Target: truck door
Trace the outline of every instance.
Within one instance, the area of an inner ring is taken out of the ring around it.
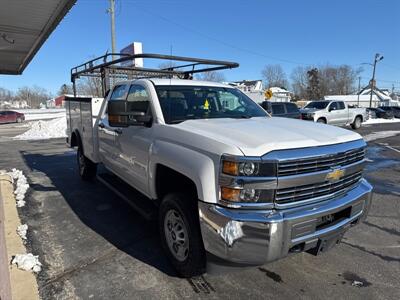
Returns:
[[[349,120],[349,111],[347,107],[345,105],[343,101],[338,101],[338,111],[341,112],[337,115],[340,117],[340,125],[344,125],[348,124]]]
[[[342,118],[341,113],[338,106],[338,102],[334,101],[335,102],[331,102],[328,109],[329,110],[328,119],[328,124],[336,125],[340,125],[341,119]]]
[[[118,174],[117,170],[118,171],[116,163],[117,154],[117,150],[115,146],[115,139],[120,129],[109,125],[107,112],[106,110],[104,116],[101,120],[98,125],[99,154],[101,160],[107,168]],[[128,85],[116,85],[111,93],[108,101],[112,101],[125,100],[127,95]]]
[[[119,128],[116,138],[116,148],[118,152],[117,161],[118,169],[124,180],[146,195],[148,195],[148,169],[149,151],[152,141],[152,135],[153,127],[149,127],[144,125],[132,125],[128,127]],[[128,107],[129,107],[130,112],[140,112],[146,114],[151,115],[150,94],[143,85],[134,84],[130,86],[126,102],[130,102]]]

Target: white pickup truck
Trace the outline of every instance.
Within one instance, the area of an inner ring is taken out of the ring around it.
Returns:
[[[323,252],[340,242],[345,231],[365,218],[371,203],[372,187],[363,177],[366,144],[359,134],[344,129],[292,119],[272,118],[258,105],[237,89],[224,84],[175,78],[145,78],[118,82],[112,87],[104,100],[85,98],[67,98],[68,142],[71,147],[76,147],[80,175],[85,180],[95,178],[98,164],[102,164],[112,174],[144,195],[145,202],[154,204],[159,222],[159,230],[163,249],[180,276],[188,277],[205,272],[207,263],[228,266],[245,266],[260,265],[285,257],[290,254],[306,251],[315,254]],[[83,74],[73,70],[73,77]],[[117,192],[122,193],[122,188],[116,187]]]
[[[352,129],[357,129],[361,127],[362,122],[366,121],[367,117],[366,108],[351,108],[343,101],[334,101],[322,100],[320,101],[312,101],[305,106],[301,111],[301,116],[303,120],[311,120],[315,122],[327,124],[343,126],[347,125],[351,125]]]

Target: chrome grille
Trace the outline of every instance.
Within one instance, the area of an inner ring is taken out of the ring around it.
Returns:
[[[319,197],[328,195],[333,194],[342,190],[346,190],[356,186],[362,177],[362,172],[358,172],[346,176],[334,183],[326,182],[314,184],[303,185],[294,187],[277,189],[276,194],[275,200],[277,204],[283,204],[306,200]]]
[[[345,166],[359,161],[363,160],[365,155],[365,148],[356,149],[342,153],[330,155],[319,156],[310,158],[282,161],[278,163],[278,177],[282,176],[286,176],[309,173],[314,172],[320,171],[327,170],[333,167]]]

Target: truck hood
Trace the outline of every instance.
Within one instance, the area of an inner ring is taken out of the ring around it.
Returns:
[[[362,138],[359,134],[338,127],[299,120],[276,117],[259,117],[248,119],[216,119],[194,120],[188,120],[177,125],[180,129],[218,141],[231,146],[235,146],[241,150],[244,155],[249,156],[261,156],[271,151],[276,150],[299,148],[312,147],[342,143],[357,140]]]
[[[303,108],[299,110],[301,111],[299,112],[304,113],[312,113],[317,111],[321,111],[321,109],[313,108]]]

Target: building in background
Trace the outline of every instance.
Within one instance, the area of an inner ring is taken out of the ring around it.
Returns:
[[[370,107],[370,96],[371,88],[361,90],[359,94],[345,95],[328,95],[323,98],[326,100],[336,100],[345,101],[348,105],[352,105],[360,107]],[[388,90],[382,90],[375,88],[372,93],[372,107],[387,106],[400,106],[399,100],[394,100],[392,99]]]
[[[283,88],[277,87],[272,87],[268,89],[272,92],[272,97],[267,101],[276,102],[290,102],[292,98],[291,95],[293,94],[287,90]]]
[[[291,92],[279,87],[272,87],[269,89],[272,93],[272,97],[269,99],[265,99],[265,89],[262,80],[241,80],[243,81],[227,82],[226,83],[239,89],[252,99],[254,102],[260,103],[266,100],[273,102],[291,102]]]

